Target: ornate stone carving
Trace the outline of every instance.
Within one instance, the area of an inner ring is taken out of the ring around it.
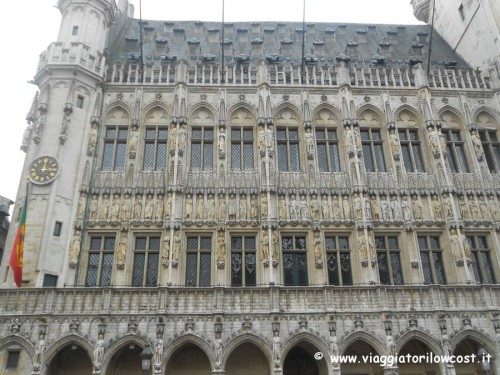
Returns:
[[[81,235],[80,231],[75,231],[70,247],[69,262],[69,267],[72,268],[76,268],[77,264],[78,264],[80,251],[81,247]]]

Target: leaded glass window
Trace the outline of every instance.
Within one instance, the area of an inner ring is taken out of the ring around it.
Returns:
[[[403,279],[402,268],[400,258],[400,251],[397,237],[389,236],[375,236],[375,245],[377,253],[377,258],[379,273],[380,283],[384,285],[403,285]]]
[[[231,237],[231,286],[256,286],[256,241],[254,236],[239,236],[237,237]]]
[[[145,129],[144,150],[144,170],[160,170],[166,168],[167,154],[167,147],[168,129],[160,127],[149,127]]]
[[[127,127],[113,126],[108,126],[105,130],[104,145],[102,167],[103,170],[123,170],[124,168],[126,157],[126,148],[128,132]]]
[[[402,156],[406,170],[409,172],[424,172],[424,166],[422,157],[421,150],[420,142],[418,138],[418,131],[413,129],[400,129],[398,133],[401,147]]]
[[[115,237],[105,236],[92,236],[90,239],[89,255],[88,262],[86,280],[86,287],[105,286],[111,286],[113,259],[115,244]]]
[[[344,236],[325,236],[325,243],[327,258],[327,263],[328,281],[330,285],[353,285],[350,253],[348,237]]]
[[[140,237],[136,237],[135,241],[134,258],[134,263],[132,277],[132,287],[138,287],[144,286],[149,287],[154,287],[158,285],[159,254],[160,248],[160,236],[142,236]]]
[[[464,142],[461,138],[460,131],[451,129],[446,129],[442,131],[446,139],[447,151],[447,161],[450,169],[452,173],[468,173],[469,169],[465,155]]]
[[[282,236],[281,240],[283,256],[284,280],[285,285],[290,286],[304,286],[308,285],[307,264],[306,241],[306,236]]]
[[[442,251],[440,248],[439,238],[432,236],[418,236],[418,242],[424,279],[424,284],[446,284],[446,280],[445,271],[442,258]]]
[[[298,129],[294,128],[284,127],[277,127],[277,137],[278,167],[280,171],[300,171],[300,163],[299,140]]]
[[[378,129],[366,128],[368,129],[361,129],[360,132],[363,154],[365,165],[366,171],[377,172],[385,172],[386,170],[383,147],[383,143],[380,130]]]
[[[214,136],[214,131],[213,127],[193,127],[191,134],[191,168],[194,170],[211,170],[213,167],[213,158]]]
[[[206,287],[211,286],[211,237],[187,237],[186,262],[186,281],[185,279],[186,286],[195,287],[195,286]]]
[[[471,249],[471,255],[472,267],[474,275],[476,282],[484,284],[495,284],[496,280],[490,256],[490,251],[488,247],[486,236],[467,236],[467,240]]]
[[[231,127],[231,168],[238,170],[248,170],[254,168],[254,158],[253,131],[251,128],[235,127]]]
[[[479,134],[484,152],[485,158],[489,168],[491,172],[500,172],[500,143],[498,139],[497,134],[495,130],[479,130]]]
[[[336,129],[322,128],[316,128],[315,132],[316,138],[316,142],[318,157],[318,162],[320,171],[325,172],[340,172],[341,170],[339,152],[339,147]]]

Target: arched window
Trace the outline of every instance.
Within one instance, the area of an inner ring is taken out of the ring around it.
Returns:
[[[231,150],[231,168],[237,170],[248,170],[254,168],[254,135],[253,128],[255,121],[249,111],[243,108],[240,108],[232,114],[230,121],[231,126],[230,130]]]
[[[322,109],[314,117],[314,123],[316,143],[318,159],[318,167],[321,172],[341,172],[341,165],[339,153],[339,144],[338,127],[339,123],[338,119],[333,112],[327,109]]]
[[[476,122],[484,154],[489,170],[496,173],[500,172],[500,142],[498,138],[496,129],[498,128],[498,124],[490,114],[486,112],[481,112],[476,118]]]
[[[168,119],[166,111],[160,107],[156,107],[147,113],[145,120],[144,151],[143,162],[143,170],[159,170],[166,169],[167,163],[168,126]]]
[[[102,170],[123,170],[125,165],[128,133],[128,125],[130,121],[128,114],[123,108],[116,108],[108,115],[105,122],[106,124],[104,138],[102,166]]]
[[[446,111],[440,116],[445,125],[441,131],[444,136],[446,143],[446,159],[449,167],[452,173],[469,173],[469,168],[465,152],[465,141],[461,134],[461,121],[452,111]]]
[[[191,169],[196,170],[209,170],[213,169],[214,159],[214,114],[203,108],[196,111],[193,116],[191,123],[192,126],[191,131]]]
[[[276,132],[278,163],[278,167],[279,171],[291,172],[300,171],[300,158],[299,135],[299,120],[296,114],[289,109],[284,109],[278,113],[276,121],[277,127]]]
[[[407,172],[424,172],[425,170],[422,155],[418,129],[418,119],[410,110],[402,110],[397,116],[397,120],[396,120],[400,145],[401,147],[402,158]]]
[[[372,172],[386,172],[386,166],[383,147],[383,142],[381,130],[381,121],[378,115],[372,109],[367,109],[361,113],[359,122],[360,130],[359,128],[364,161],[366,170]]]

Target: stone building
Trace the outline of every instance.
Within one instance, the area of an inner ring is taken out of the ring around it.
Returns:
[[[446,374],[500,374],[500,328],[500,173],[500,79],[494,69],[476,70],[435,32],[429,75],[426,65],[430,34],[429,26],[329,24],[259,23],[232,23],[137,21],[127,0],[58,0],[62,18],[59,36],[42,54],[34,80],[40,88],[30,108],[21,148],[27,153],[24,171],[31,176],[22,287],[15,288],[8,266],[0,270],[0,372],[4,374],[138,374],[141,370],[141,353],[152,352],[150,374]],[[444,355],[455,355],[466,361],[479,354],[490,361],[465,363],[438,361]],[[12,222],[16,224],[25,190],[21,181]],[[17,226],[12,224],[6,247],[11,248]],[[386,359],[398,354],[398,364]],[[8,265],[7,252],[1,264]]]

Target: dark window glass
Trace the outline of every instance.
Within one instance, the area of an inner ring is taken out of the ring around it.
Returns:
[[[467,240],[471,250],[471,255],[472,267],[476,282],[484,284],[492,284],[496,283],[496,280],[490,256],[490,251],[487,245],[487,240],[485,236],[468,236]]]
[[[331,285],[352,285],[352,273],[348,237],[330,236],[325,236],[325,244],[327,256],[327,267],[329,283]]]
[[[409,129],[399,129],[399,138],[401,147],[402,155],[405,167],[408,172],[424,172],[423,159],[422,159],[420,143],[418,139],[418,134],[417,130]]]
[[[7,350],[7,359],[5,367],[5,370],[16,370],[18,367],[20,356],[20,351],[18,350]]]
[[[56,287],[57,285],[58,276],[56,275],[44,274],[43,285],[43,287]]]
[[[76,107],[79,108],[83,108],[84,101],[84,97],[79,95],[77,98],[76,103]]]
[[[188,237],[187,240],[186,269],[186,281],[185,279],[186,286],[194,286],[207,287],[211,285],[211,270],[212,266],[211,261],[211,237]]]
[[[386,170],[385,163],[382,140],[380,130],[368,128],[369,129],[361,129],[360,132],[363,154],[365,165],[366,171],[377,172],[385,172]]]
[[[253,131],[250,129],[235,127],[231,128],[231,168],[233,169],[240,170],[253,169],[254,165],[253,142]]]
[[[282,245],[284,274],[284,279],[285,285],[292,286],[304,286],[308,285],[307,265],[306,238],[303,236],[283,236],[281,241]]]
[[[160,237],[156,236],[147,236],[145,237],[137,237],[135,242],[134,261],[132,280],[132,286],[137,287],[145,286],[148,287],[154,287],[158,285],[159,254],[160,246]]]
[[[115,244],[115,237],[99,237],[95,236],[90,239],[89,257],[87,269],[86,283],[85,285],[89,287],[100,286],[107,286],[111,285],[113,259]]]
[[[256,260],[255,237],[248,237],[231,237],[231,286],[256,286]]]
[[[384,285],[402,285],[403,283],[402,266],[401,268],[400,254],[397,237],[385,236],[375,236],[375,245],[377,253],[377,258],[379,273],[380,283]]]
[[[320,171],[325,172],[339,172],[341,169],[340,164],[338,140],[337,136],[336,129],[320,128],[316,128],[315,132],[316,136],[316,143],[318,155],[318,162]]]
[[[102,169],[107,170],[123,170],[124,168],[126,157],[126,147],[128,130],[124,127],[106,127],[103,154]]]
[[[479,130],[479,134],[481,141],[486,161],[489,168],[491,172],[500,172],[500,143],[498,140],[495,130]]]
[[[192,129],[191,137],[192,135],[191,146],[191,169],[198,170],[211,170],[213,167],[213,146],[214,138],[213,128],[209,127],[196,127]]]
[[[446,129],[442,131],[446,140],[446,149],[447,153],[446,157],[447,159],[448,165],[452,173],[468,173],[469,169],[465,155],[464,142],[461,138],[460,131],[458,130]]]
[[[300,158],[299,147],[298,130],[286,127],[277,129],[278,167],[280,171],[300,171]]]
[[[54,227],[53,235],[56,237],[60,237],[62,229],[62,222],[56,221]]]
[[[446,284],[445,272],[442,259],[442,252],[439,246],[439,241],[438,237],[424,236],[419,236],[418,241],[424,279],[424,284]]]
[[[166,168],[167,154],[167,137],[168,133],[167,129],[160,127],[152,127],[146,129],[144,143],[144,170],[161,170]]]

